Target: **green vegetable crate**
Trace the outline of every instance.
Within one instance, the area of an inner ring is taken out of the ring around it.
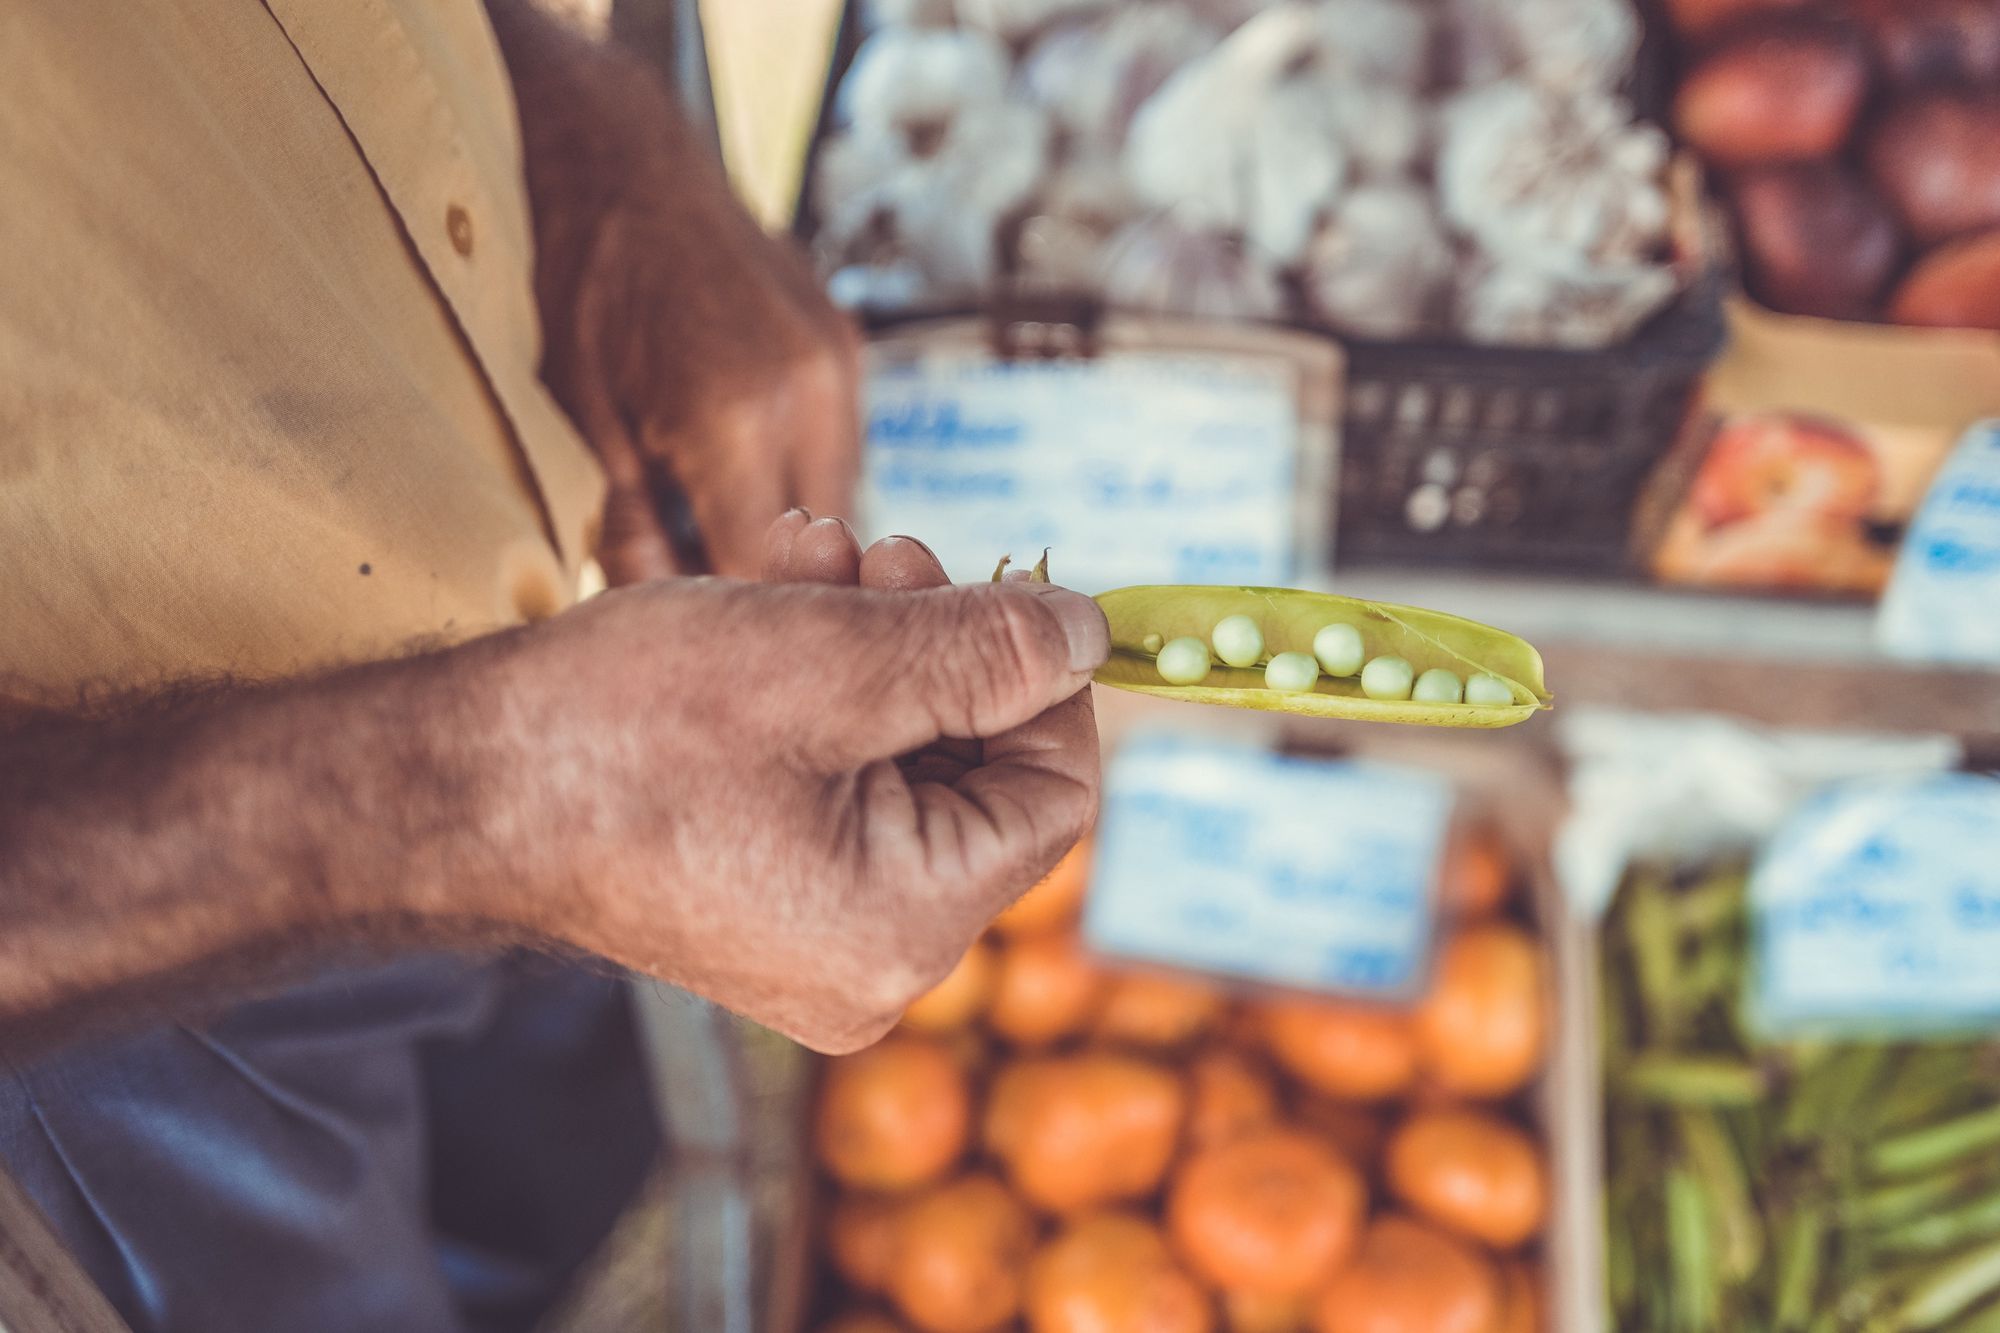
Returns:
[[[1626,1333],[1903,1333],[1908,1330],[2000,1331],[2000,1042],[1989,1040],[1761,1040],[1746,1024],[1746,866],[1725,862],[1697,866],[1637,864],[1630,868],[1598,930],[1580,943],[1591,974],[1596,1076],[1572,1106],[1602,1128],[1600,1228],[1603,1326]]]

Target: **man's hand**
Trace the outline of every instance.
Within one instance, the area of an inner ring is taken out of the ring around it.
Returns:
[[[559,942],[679,983],[823,1050],[849,1050],[874,1038],[948,969],[989,918],[1048,869],[1095,817],[1099,760],[1086,683],[1109,649],[1105,622],[1089,598],[1048,585],[949,586],[919,543],[893,539],[859,554],[844,527],[794,515],[771,533],[772,585],[701,579],[652,583],[607,594],[550,620],[447,651],[267,688],[224,691],[104,720],[49,719],[0,733],[0,1054],[63,1034],[85,1019],[210,993],[351,943]]]
[[[514,641],[504,651],[505,729],[522,737],[523,806],[539,815],[517,840],[523,893],[515,909],[533,930],[686,986],[821,1050],[849,1050],[879,1037],[911,1001],[943,976],[990,918],[1049,869],[1088,827],[1097,809],[1098,755],[1087,681],[1108,650],[1105,623],[1090,599],[1064,589],[1014,584],[898,591],[812,586],[749,586],[703,580],[657,584],[611,593]],[[923,551],[911,543],[870,552],[878,571]],[[927,750],[944,739],[980,743],[950,756]]]
[[[599,558],[613,584],[703,569],[747,578],[757,573],[765,529],[789,504],[836,512],[847,509],[858,461],[858,343],[850,324],[830,306],[797,250],[763,232],[735,199],[715,158],[646,67],[535,12],[531,0],[487,0],[515,84],[537,246],[537,292],[544,324],[544,379],[602,459],[611,485]],[[699,550],[670,528],[682,499],[700,536]]]

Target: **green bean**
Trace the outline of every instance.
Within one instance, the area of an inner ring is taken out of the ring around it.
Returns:
[[[1723,1275],[1737,1282],[1748,1278],[1757,1271],[1764,1252],[1763,1229],[1755,1211],[1743,1165],[1720,1120],[1707,1110],[1685,1109],[1676,1116],[1677,1129],[1687,1163],[1702,1187],[1709,1206],[1715,1252]]]
[[[1798,1207],[1786,1220],[1780,1237],[1774,1302],[1776,1327],[1784,1333],[1803,1328],[1813,1311],[1825,1241],[1823,1213],[1816,1205]]]
[[[1955,1333],[2000,1333],[2000,1300],[1997,1300],[1971,1313],[1958,1323]]]
[[[1889,1227],[1934,1211],[1991,1175],[1991,1167],[1983,1163],[1956,1164],[1930,1175],[1896,1181],[1866,1189],[1851,1199],[1846,1212],[1847,1221],[1853,1225],[1872,1228]]]
[[[1664,1105],[1683,1106],[1752,1106],[1761,1103],[1769,1091],[1764,1071],[1751,1063],[1721,1057],[1656,1055],[1648,1054],[1631,1061],[1620,1077],[1620,1090],[1640,1099]]]
[[[1685,1023],[1677,984],[1679,937],[1665,883],[1653,877],[1636,877],[1628,883],[1624,897],[1626,939],[1632,955],[1633,972],[1645,1020],[1643,1030],[1648,1041],[1668,1045],[1678,1043]]]
[[[1688,1170],[1671,1167],[1666,1179],[1666,1203],[1669,1253],[1672,1261],[1674,1326],[1695,1333],[1707,1333],[1715,1323],[1717,1304],[1712,1244],[1708,1229],[1707,1211],[1700,1185]]]
[[[1924,1279],[1915,1284],[1894,1313],[1895,1327],[1911,1330],[1937,1329],[2000,1289],[2000,1241],[1967,1252],[1937,1267]]]
[[[1855,1114],[1865,1108],[1869,1093],[1874,1089],[1882,1072],[1890,1065],[1891,1049],[1873,1043],[1836,1048],[1816,1062],[1794,1090],[1784,1118],[1783,1138],[1792,1142],[1813,1141],[1854,1123]]]
[[[1677,896],[1675,906],[1681,927],[1690,934],[1700,936],[1719,931],[1737,931],[1742,927],[1745,902],[1746,877],[1741,871],[1729,871],[1710,876]]]
[[[1867,1124],[1876,1133],[1922,1125],[1963,1108],[1964,1094],[1975,1072],[1971,1053],[1961,1044],[1927,1046],[1908,1051],[1881,1098],[1867,1109]]]
[[[1881,1232],[1879,1240],[1884,1249],[1899,1252],[1941,1252],[1982,1240],[2000,1238],[2000,1193],[1978,1198],[1952,1209],[1913,1219]]]
[[[2000,1106],[1994,1106],[1875,1143],[1869,1154],[1869,1165],[1876,1173],[1890,1176],[1908,1174],[1956,1161],[1981,1150],[2000,1147]]]

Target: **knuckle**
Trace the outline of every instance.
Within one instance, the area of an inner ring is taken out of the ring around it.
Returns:
[[[994,594],[960,598],[958,633],[930,646],[930,652],[942,652],[959,688],[955,702],[964,710],[963,716],[951,719],[947,731],[973,735],[991,724],[996,717],[1012,710],[1030,688],[1032,673],[1033,626],[1024,622],[1024,614],[1033,615],[1033,610],[1016,604],[1020,599]]]

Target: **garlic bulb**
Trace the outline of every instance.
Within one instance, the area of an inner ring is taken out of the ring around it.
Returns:
[[[1430,119],[1424,104],[1403,86],[1390,83],[1324,79],[1318,82],[1325,102],[1323,115],[1344,149],[1355,174],[1362,179],[1397,180],[1418,171],[1429,151]]]
[[[1672,298],[1677,284],[1672,272],[1663,265],[1635,264],[1565,272],[1515,260],[1470,268],[1463,274],[1455,311],[1458,332],[1472,342],[1505,345],[1535,345],[1582,349],[1601,348],[1625,339]]]
[[[1285,301],[1275,273],[1233,237],[1213,231],[1190,228],[1164,213],[1135,222],[1116,236],[1108,247],[1099,285],[1112,303],[1130,308],[1221,319],[1268,319],[1280,316]]]
[[[1436,176],[1445,217],[1500,260],[1524,262],[1545,268],[1629,264],[1652,258],[1665,243],[1670,211],[1663,179],[1668,144],[1656,127],[1632,123],[1625,103],[1604,93],[1553,94],[1517,80],[1505,80],[1457,95],[1443,110]]]
[[[1413,92],[1427,79],[1432,39],[1430,6],[1401,0],[1316,0],[1312,10],[1317,29],[1314,57],[1321,69],[1341,80],[1392,84]]]
[[[1297,80],[1277,85],[1264,99],[1244,144],[1239,169],[1247,183],[1247,210],[1239,224],[1252,245],[1279,264],[1291,264],[1301,255],[1312,232],[1346,178],[1347,161],[1327,114],[1328,105],[1315,81]]]
[[[1030,198],[1049,166],[1049,121],[1038,108],[1015,104],[994,107],[960,118],[912,187],[897,203],[897,223],[912,256],[935,286],[953,294],[975,294],[990,287],[997,273],[999,236],[1003,221]]]
[[[1138,208],[1113,161],[1087,156],[1058,167],[1035,196],[1022,219],[1016,244],[1017,277],[1030,284],[1067,290],[1094,289],[1105,260],[1106,245],[1134,216]]]
[[[1291,77],[1300,61],[1309,61],[1319,32],[1315,9],[1296,2],[1271,8],[1241,27],[1210,54],[1180,70],[1138,111],[1121,161],[1138,197],[1154,207],[1172,210],[1184,226],[1243,234],[1270,259],[1283,263],[1296,257],[1317,217],[1344,179],[1347,164],[1324,104],[1308,80]]]
[[[934,137],[968,107],[992,105],[1003,99],[1011,62],[1005,47],[988,35],[975,32],[891,26],[876,31],[862,43],[840,87],[835,103],[841,122],[865,130],[892,130],[915,142]]]
[[[1021,39],[1059,20],[1104,8],[1109,0],[955,0],[957,14],[963,24],[983,29],[1009,41]]]
[[[1449,0],[1444,13],[1451,76],[1461,84],[1474,85],[1502,78],[1517,78],[1557,92],[1608,91],[1618,86],[1632,67],[1641,36],[1637,13],[1629,0]]]
[[[1077,141],[1110,147],[1122,144],[1136,110],[1181,67],[1214,48],[1223,33],[1177,0],[1157,0],[1148,4],[1120,9],[1103,19],[1062,27],[1035,43],[1022,63],[1018,84],[1023,95],[1048,109],[1062,128]]]
[[[1440,224],[1430,192],[1411,180],[1358,186],[1345,193],[1327,225],[1315,237],[1306,256],[1305,293],[1315,314],[1334,327],[1359,336],[1381,339],[1404,339],[1430,333],[1437,321],[1438,307],[1449,288],[1456,261],[1453,249]]]
[[[1200,18],[1224,32],[1229,32],[1276,4],[1286,0],[1186,0],[1189,8]]]

